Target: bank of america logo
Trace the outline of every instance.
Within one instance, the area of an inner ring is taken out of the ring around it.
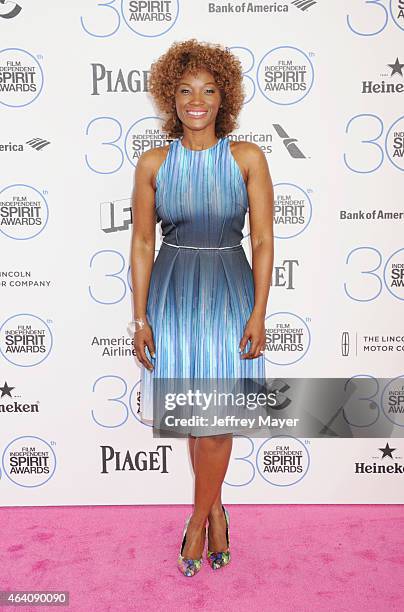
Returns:
[[[37,150],[40,150],[46,146],[50,144],[50,141],[44,139],[38,138],[34,138],[25,142]]]
[[[292,4],[296,6],[298,8],[304,11],[308,9],[313,5],[317,3],[316,0],[293,0]]]

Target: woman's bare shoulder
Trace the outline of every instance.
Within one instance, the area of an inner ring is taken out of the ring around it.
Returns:
[[[261,147],[255,143],[247,141],[240,140],[238,141],[231,141],[232,153],[239,156],[242,161],[248,162],[249,160],[254,161],[265,158],[265,154]]]
[[[140,156],[138,160],[137,165],[140,169],[145,171],[149,175],[153,185],[155,188],[155,179],[159,169],[166,157],[169,149],[169,145],[165,145],[160,147],[154,147],[143,152]]]
[[[250,174],[251,168],[257,168],[257,165],[262,164],[267,164],[266,158],[265,154],[260,146],[254,143],[240,140],[241,141],[231,141],[231,152],[239,166],[241,173],[246,183]]]

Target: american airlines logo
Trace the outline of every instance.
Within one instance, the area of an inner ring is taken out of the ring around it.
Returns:
[[[283,143],[292,158],[306,158],[306,157],[297,145],[297,139],[289,137],[285,130],[278,124],[273,124],[273,126],[278,135],[283,141]]]

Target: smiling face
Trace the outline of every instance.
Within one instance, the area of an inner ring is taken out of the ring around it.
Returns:
[[[197,131],[207,129],[211,124],[215,132],[215,123],[221,100],[221,96],[219,88],[215,82],[212,74],[204,69],[199,69],[196,76],[186,71],[182,76],[177,86],[175,96],[176,108],[178,116],[184,127]]]

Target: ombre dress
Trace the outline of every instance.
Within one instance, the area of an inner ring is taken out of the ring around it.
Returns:
[[[153,372],[141,365],[141,419],[148,421],[153,420],[153,378],[195,379],[200,378],[262,379],[265,375],[264,355],[254,359],[241,359],[239,344],[254,304],[254,287],[252,270],[241,243],[248,204],[247,189],[238,165],[230,150],[230,141],[228,136],[219,139],[215,145],[203,150],[192,150],[184,146],[179,138],[171,141],[167,155],[157,173],[155,202],[157,222],[161,222],[163,241],[153,266],[150,282],[146,314],[153,331],[156,353],[153,359],[146,346],[146,355],[154,366]],[[195,435],[211,435],[222,432],[191,427],[188,433]],[[230,426],[223,433],[238,430]],[[247,341],[246,353],[251,345]]]

